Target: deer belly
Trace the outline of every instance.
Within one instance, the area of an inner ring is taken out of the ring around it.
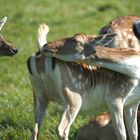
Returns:
[[[100,88],[97,90],[91,91],[85,94],[85,97],[84,95],[81,109],[82,111],[86,111],[90,112],[89,111],[94,114],[103,113],[101,112],[107,111],[107,106],[104,98],[104,94],[103,90],[99,90],[104,88]]]

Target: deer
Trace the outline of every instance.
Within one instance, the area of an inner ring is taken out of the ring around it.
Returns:
[[[5,41],[3,37],[2,36],[1,34],[0,37],[0,56],[11,56],[15,55],[18,51],[18,49],[17,49],[10,44],[9,42]],[[7,21],[7,17],[5,17],[1,19],[0,22],[0,32],[6,22]]]
[[[140,34],[140,16],[120,16],[122,17],[118,17],[112,20],[106,25],[100,28],[102,29],[99,30],[99,34],[114,33],[116,33],[117,34],[113,41],[109,44],[108,43],[107,47],[115,48],[113,47],[122,48],[134,48],[138,51],[140,51],[140,46],[139,42]]]
[[[113,127],[111,122],[111,118],[109,114],[110,113],[105,112],[104,113],[100,115],[95,117],[94,119],[89,121],[86,125],[82,126],[78,131],[76,138],[76,140],[117,140],[117,138]]]
[[[82,111],[91,112],[95,115],[105,112],[109,112],[110,113],[114,129],[118,140],[126,140],[127,138],[126,130],[128,131],[128,135],[130,140],[137,140],[138,133],[137,130],[137,119],[136,119],[139,100],[139,91],[140,89],[138,77],[139,78],[138,70],[139,72],[139,64],[134,64],[132,60],[137,60],[137,63],[140,59],[140,56],[138,51],[132,48],[122,49],[119,50],[120,54],[112,56],[112,51],[108,52],[109,54],[107,59],[100,59],[100,55],[95,51],[101,50],[103,51],[108,49],[106,47],[102,47],[103,49],[96,49],[102,45],[106,45],[111,42],[114,38],[115,34],[105,34],[97,36],[87,35],[82,33],[74,35],[74,36],[54,41],[47,43],[46,37],[49,31],[49,27],[44,24],[39,26],[38,33],[38,45],[39,51],[34,55],[28,58],[27,63],[28,69],[33,91],[34,103],[35,124],[33,134],[32,132],[31,140],[38,140],[41,126],[45,113],[50,101],[54,101],[61,104],[64,108],[62,116],[58,126],[58,136],[60,140],[68,140],[69,130],[77,115],[80,110]],[[125,69],[130,71],[129,66],[136,67],[137,72],[136,73],[132,71],[125,74]],[[100,67],[92,67],[96,62],[103,65]],[[117,71],[111,70],[112,62],[117,69]],[[71,57],[72,62],[64,61],[66,57],[68,61]],[[124,64],[126,66],[122,68],[124,73],[119,72]],[[93,63],[85,67],[82,63],[88,64]],[[65,46],[68,50],[65,56],[65,50],[66,52]],[[113,48],[116,53],[118,48]],[[61,54],[59,50],[63,50]],[[107,66],[109,62],[111,65]],[[93,57],[88,57],[91,55]],[[124,123],[124,118],[126,123]],[[87,50],[91,50],[90,52]]]
[[[111,118],[109,114],[110,113],[105,112],[104,113],[100,115],[95,117],[95,118],[91,120],[85,125],[81,127],[78,131],[76,138],[76,140],[117,140],[117,139],[113,126],[111,122]],[[138,130],[138,134],[140,134],[140,113],[139,109],[137,114]],[[138,135],[138,140],[140,140],[140,135]]]
[[[135,48],[138,52],[140,48],[139,40],[140,38],[140,17],[136,16],[121,16],[123,17],[118,17],[109,22],[108,24],[101,28],[99,34],[113,33],[117,33],[116,37],[114,39],[107,47],[114,48],[114,47],[121,48]],[[104,139],[106,138],[109,140],[114,139],[116,138],[114,130],[113,130],[111,122],[105,126],[102,126],[101,124],[108,121],[108,122],[110,121],[110,117],[108,113],[107,114],[105,113],[104,115],[98,116],[91,122],[85,126],[81,128],[78,134],[77,139],[78,140],[84,138],[89,140],[89,133],[85,130],[88,129],[89,131],[89,127],[94,130],[91,131],[95,132],[96,132],[96,133],[92,133],[92,140],[100,139]],[[102,132],[103,130],[103,134],[107,131],[110,135],[105,136],[101,134],[98,136],[96,131]],[[137,116],[138,122],[138,126],[140,126],[140,112],[138,112]],[[102,119],[100,123],[98,120],[101,116],[101,119],[103,116],[103,121]],[[138,127],[139,133],[140,131],[140,127]],[[92,123],[99,124],[94,126],[94,124]],[[83,132],[84,130],[88,133]],[[140,135],[139,138],[137,139],[140,139]],[[111,133],[111,134],[109,133],[110,131]],[[112,129],[113,131],[112,133]],[[103,60],[103,57],[102,58]]]
[[[118,17],[109,22],[107,25],[101,28],[99,33],[101,34],[112,33],[117,33],[117,35],[115,38],[108,47],[113,47],[126,48],[131,47],[129,48],[134,48],[139,51],[140,47],[139,43],[140,35],[140,17],[136,16],[121,16],[123,17]],[[83,132],[84,130],[87,132],[86,129],[90,130],[89,129],[89,127],[93,130],[91,131],[94,132],[99,131],[99,132],[103,131],[111,132],[110,137],[101,135],[101,133],[99,137],[98,135],[97,137],[97,133],[92,133],[92,139],[92,140],[96,140],[93,137],[99,138],[100,137],[100,139],[105,139],[105,137],[109,140],[114,139],[115,134],[114,131],[112,133],[112,124],[110,123],[105,126],[102,127],[101,124],[107,121],[110,121],[110,117],[108,113],[100,116],[97,116],[97,120],[96,121],[96,117],[92,122],[81,128],[77,136],[77,140],[84,138],[89,140],[89,135],[91,134],[87,133]],[[139,110],[137,115],[138,127],[138,135],[140,132],[140,112]],[[101,120],[101,122],[98,121],[98,117],[99,119],[100,117],[104,117],[104,120]],[[93,126],[94,125],[93,123],[98,124],[98,126]],[[138,140],[140,139],[140,135],[138,138]],[[91,126],[92,124],[92,127],[89,126]],[[139,109],[140,111],[140,108]]]
[[[118,17],[109,22],[110,23],[100,29],[100,35],[110,33],[116,33],[116,35],[114,39],[109,43],[105,45],[106,47],[113,48],[118,48],[114,50],[116,51],[114,53],[113,50],[99,47],[96,48],[96,55],[98,58],[99,56],[98,61],[94,59],[90,60],[90,62],[84,62],[82,63],[87,63],[90,67],[94,65],[94,66],[97,65],[114,71],[119,72],[126,75],[139,78],[139,76],[137,75],[138,76],[134,75],[137,73],[138,74],[139,72],[139,61],[135,60],[130,58],[131,64],[129,65],[128,66],[128,61],[126,62],[121,61],[121,64],[117,65],[117,67],[115,67],[116,63],[118,63],[119,59],[123,59],[121,57],[118,59],[112,61],[114,62],[108,62],[111,60],[106,60],[110,58],[108,51],[112,51],[111,56],[114,54],[115,58],[116,56],[116,54],[121,53],[122,56],[124,52],[122,51],[124,50],[126,51],[127,47],[129,51],[131,47],[131,54],[133,51],[138,51],[139,53],[140,47],[139,41],[140,37],[140,17],[138,16],[121,16],[123,17]],[[53,56],[59,59],[61,59],[65,61],[73,61],[75,59],[72,59],[61,53],[61,49],[60,49],[56,47],[56,49],[57,51],[50,50],[53,52]],[[140,99],[138,94],[139,94],[137,90],[134,91],[136,91],[137,103],[138,104]],[[134,113],[135,115],[137,111],[136,108]],[[87,52],[91,52],[89,49]],[[104,53],[104,50],[108,52]],[[132,61],[134,65],[132,67]],[[138,129],[135,128],[133,131]],[[114,59],[113,57],[110,59]],[[136,118],[135,116],[135,118],[133,117],[135,120]],[[106,59],[105,61],[103,60]],[[115,61],[115,65],[114,63]],[[106,66],[105,64],[106,62]],[[120,68],[121,66],[121,70]]]

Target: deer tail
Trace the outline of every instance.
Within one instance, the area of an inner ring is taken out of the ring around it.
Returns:
[[[41,48],[45,45],[47,44],[47,35],[49,31],[49,26],[45,24],[40,24],[38,28],[38,34],[37,38],[38,44],[38,48],[41,52]]]

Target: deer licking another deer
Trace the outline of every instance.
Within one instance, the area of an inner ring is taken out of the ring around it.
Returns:
[[[122,17],[119,17],[113,20],[107,25],[102,28],[101,27],[100,34],[113,33],[117,33],[117,35],[115,38],[108,47],[128,47],[135,48],[138,52],[140,48],[139,40],[140,38],[140,17],[132,16],[126,16]],[[82,140],[82,139],[86,140],[92,139],[90,140],[95,140],[99,139],[104,140],[104,139],[111,140],[116,138],[115,133],[112,129],[112,125],[110,122],[109,124],[105,126],[101,126],[100,124],[101,122],[101,124],[107,121],[109,122],[110,121],[110,117],[109,115],[105,113],[106,114],[101,115],[102,120],[101,118],[100,122],[98,120],[94,120],[94,121],[81,128],[78,134],[77,139],[78,140]],[[138,123],[138,129],[140,133],[140,112],[139,110],[137,115]],[[103,59],[104,58],[108,56],[107,52],[102,55],[100,51],[98,51],[99,57]],[[100,135],[96,134],[101,131]],[[139,140],[140,138],[140,134],[138,138]],[[99,116],[98,116],[97,119],[101,117]],[[92,131],[92,134],[89,133]],[[107,132],[106,134],[104,133]],[[135,64],[135,61],[134,62]],[[140,108],[139,109],[140,111]]]
[[[12,56],[14,55],[19,51],[15,48],[9,43],[4,40],[2,36],[0,36],[0,56]],[[7,17],[4,17],[4,18],[0,20],[0,30],[1,30],[5,23],[7,19]]]
[[[139,42],[140,36],[140,17],[136,16],[123,16],[125,17],[120,17],[116,18],[109,22],[109,24],[100,29],[100,34],[113,33],[117,33],[117,35],[113,41],[107,46],[110,47],[129,47],[134,48],[138,51],[140,51],[140,46]],[[111,130],[112,134],[110,135],[112,136],[106,135],[106,138],[111,139],[113,138],[111,136],[115,137],[114,136],[114,132],[112,132],[112,126],[110,122],[107,126],[103,127],[94,126],[93,127],[90,127],[92,130],[92,128],[94,129],[92,134],[90,137],[92,137],[92,140],[96,140],[97,136],[98,135],[94,132],[98,131],[96,130],[101,131],[99,130],[107,132]],[[88,132],[84,137],[83,129],[84,130],[86,131],[90,129],[88,128],[91,124],[88,124],[88,125],[80,129],[77,139],[78,140],[80,139],[81,140],[82,137],[89,140],[89,134]],[[139,110],[137,118],[138,120],[138,129],[140,133],[140,112]],[[100,139],[105,139],[105,136],[101,134],[99,135]],[[106,118],[107,119],[109,118],[107,117],[106,116],[104,121],[106,122]],[[102,54],[101,53],[100,50],[98,53]],[[139,140],[140,138],[140,134],[138,138]],[[97,130],[96,129],[95,131],[96,127],[98,127]],[[94,123],[96,121],[92,122]],[[101,57],[103,57],[102,55]],[[106,54],[107,56],[107,53]]]
[[[108,45],[105,46],[111,47],[115,47],[122,48],[120,49],[110,49],[98,47],[96,49],[96,56],[98,59],[98,61],[94,59],[88,62],[86,61],[85,63],[92,65],[96,65],[104,67],[133,77],[133,76],[139,78],[139,60],[135,57],[134,57],[131,59],[132,56],[127,56],[127,55],[125,51],[127,51],[127,49],[121,49],[123,48],[133,48],[130,52],[128,51],[127,53],[132,53],[128,55],[132,55],[135,51],[139,52],[140,46],[139,42],[140,34],[140,17],[132,16],[124,16],[126,17],[121,17],[117,18],[112,21],[106,26],[101,29],[100,33],[104,34],[109,33],[117,33],[117,34],[114,40]],[[138,85],[134,92],[135,93],[134,95],[136,96],[129,96],[131,97],[128,101],[129,103],[129,101],[134,99],[137,103],[138,104],[140,99],[139,95],[139,91],[136,89],[139,89],[139,83]],[[128,57],[128,61],[126,58],[126,63],[123,59],[121,62],[121,54],[122,56],[124,52],[125,52],[125,56],[123,57]],[[116,64],[113,63],[118,61],[120,66],[115,67]],[[133,130],[134,135],[136,132],[137,134],[137,130],[135,127]],[[136,114],[136,110],[137,112],[136,108],[134,112],[134,110],[133,114]],[[58,54],[59,58],[58,56],[59,60],[62,56],[60,57],[59,55],[61,54]],[[110,57],[109,52],[112,52]],[[57,58],[57,54],[55,54],[56,59]],[[114,61],[110,63],[109,60]],[[136,120],[136,117],[134,117],[134,120]],[[128,124],[127,122],[126,126]],[[103,60],[106,59],[105,61]],[[133,51],[134,48],[134,52]]]
[[[130,58],[139,61],[140,57],[139,52],[133,49],[120,49],[119,52],[125,52],[126,56],[124,53],[121,53],[116,56],[111,56],[112,52],[109,50],[109,58],[100,59],[99,54],[97,53],[99,49],[96,49],[96,45],[105,45],[109,42],[114,38],[115,34],[109,34],[101,35],[97,37],[83,34],[78,34],[72,37],[52,42],[46,43],[46,36],[49,31],[47,25],[42,25],[39,27],[38,38],[38,43],[41,50],[29,58],[27,62],[30,77],[33,89],[35,106],[35,124],[34,131],[31,138],[33,140],[37,140],[39,136],[39,133],[42,121],[45,114],[45,111],[50,101],[56,101],[64,106],[64,111],[60,122],[58,128],[58,135],[61,140],[68,140],[68,136],[70,127],[72,123],[75,119],[80,109],[84,111],[92,111],[96,115],[103,112],[110,112],[113,124],[118,140],[127,140],[126,129],[127,129],[130,140],[137,140],[137,124],[136,119],[138,103],[140,98],[139,95],[140,86],[138,86],[139,82],[139,74],[136,74],[139,72],[140,68],[139,64],[134,64]],[[64,53],[66,50],[61,48],[65,47],[70,50],[72,46],[71,56],[72,54],[77,62],[67,62],[57,59],[56,60],[57,56],[63,60],[66,58],[68,60],[72,58],[68,56],[61,53],[60,56],[56,48],[62,49]],[[95,64],[96,63],[100,65],[105,68],[99,68],[94,69],[92,66],[89,66],[85,69],[81,63],[93,63],[93,59]],[[106,67],[111,68],[112,63],[117,68],[117,72],[105,69]],[[129,67],[136,67],[137,73],[131,71],[127,73],[126,71],[130,70]],[[126,64],[122,71],[120,70],[122,65]],[[114,48],[114,51],[118,52],[118,48]],[[119,70],[124,72],[123,74],[119,73]],[[93,56],[90,58],[86,59],[87,56]],[[103,47],[102,52],[107,49]],[[92,51],[89,54],[88,50]],[[121,59],[124,59],[122,64]],[[95,52],[94,56],[91,55]],[[58,46],[54,49],[53,47]],[[47,44],[49,46],[47,49]],[[125,118],[126,126],[124,120]],[[118,56],[120,57],[118,60]]]

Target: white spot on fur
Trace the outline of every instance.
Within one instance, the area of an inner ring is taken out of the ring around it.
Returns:
[[[90,65],[88,66],[91,71],[92,69],[94,68]]]
[[[102,127],[106,126],[109,122],[110,120],[107,119],[102,122],[100,122],[100,124]]]
[[[130,34],[128,34],[128,39],[132,39],[132,35]]]
[[[128,33],[124,32],[122,33],[125,38],[127,34]]]

